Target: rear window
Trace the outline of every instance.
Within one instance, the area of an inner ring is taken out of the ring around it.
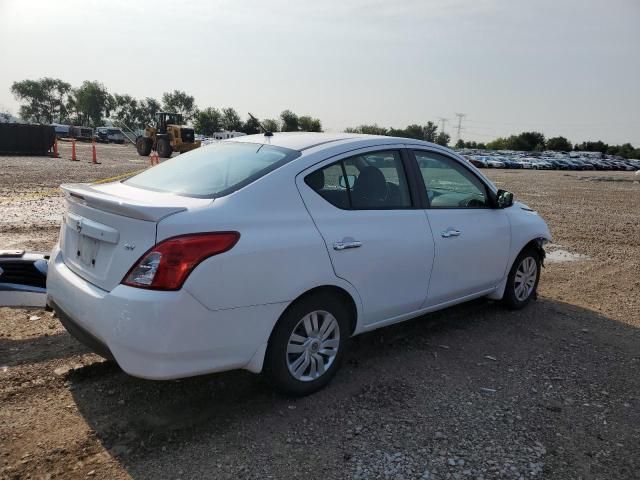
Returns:
[[[221,142],[208,146],[199,148],[188,153],[179,155],[124,181],[128,185],[150,190],[194,197],[209,198],[224,196],[249,184],[300,155],[298,151],[268,145],[234,142]]]

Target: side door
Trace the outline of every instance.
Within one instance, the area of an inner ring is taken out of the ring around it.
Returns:
[[[434,244],[427,220],[416,196],[418,190],[409,187],[406,169],[409,158],[402,148],[364,149],[362,151],[332,158],[301,173],[296,181],[303,200],[325,242],[336,275],[352,284],[362,299],[362,324],[370,325],[418,310],[426,298],[434,254]]]
[[[413,149],[412,153],[420,173],[423,199],[427,206],[426,213],[435,243],[435,257],[428,296],[424,307],[453,301],[489,290],[497,285],[506,273],[511,237],[509,221],[505,211],[493,207],[490,186],[462,161],[442,153],[424,149]]]

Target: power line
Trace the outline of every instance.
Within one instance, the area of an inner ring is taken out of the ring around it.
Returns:
[[[547,126],[540,121],[540,123],[507,122],[478,120],[472,119],[468,119],[465,121],[475,124],[481,124],[512,127],[515,128],[543,128]],[[553,125],[562,128],[608,128],[606,127],[615,128],[630,125],[634,127],[636,126],[640,126],[640,124],[629,124],[627,123],[613,124],[609,122],[603,123],[557,123],[553,122]]]
[[[473,118],[467,118],[467,114],[463,113],[454,113],[458,121],[454,127],[459,141],[464,131],[465,136],[493,138],[504,137],[509,136],[508,129],[513,135],[517,130],[522,131],[533,128],[544,132],[557,131],[561,131],[564,129],[573,129],[572,136],[577,138],[581,137],[590,138],[594,136],[596,130],[601,133],[607,132],[602,136],[607,137],[610,132],[618,130],[621,124],[599,123],[562,123],[551,126],[538,123],[518,122],[518,123],[482,120],[478,120]],[[446,123],[451,120],[443,117],[437,117],[440,128],[444,133]],[[629,140],[619,141],[617,143],[630,143],[635,146],[640,143],[638,138]],[[465,127],[462,125],[462,121],[471,123]],[[631,123],[624,126],[633,126],[637,125],[636,124]]]
[[[465,129],[465,132],[473,136],[480,136],[494,138],[494,139],[500,136],[499,134],[495,134],[481,133]]]

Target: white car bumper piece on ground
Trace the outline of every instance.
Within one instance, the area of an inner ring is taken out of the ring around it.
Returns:
[[[67,204],[59,241],[48,262],[47,299],[69,332],[98,353],[117,362],[128,374],[149,379],[170,379],[241,368],[266,374],[274,387],[291,394],[308,394],[324,386],[336,372],[349,337],[481,296],[502,299],[510,308],[521,308],[534,298],[544,255],[543,244],[551,238],[545,222],[534,212],[513,200],[511,193],[496,189],[477,169],[448,149],[417,140],[349,134],[282,133],[271,136],[253,135],[209,145],[172,159],[124,181],[101,185],[63,185]]]

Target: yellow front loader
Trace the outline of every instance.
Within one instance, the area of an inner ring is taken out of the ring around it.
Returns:
[[[201,146],[201,142],[195,140],[195,136],[194,129],[182,124],[183,120],[182,115],[174,113],[162,112],[156,113],[156,126],[147,126],[144,135],[136,138],[136,147],[139,155],[144,156],[148,156],[152,150],[157,151],[159,156],[165,158],[169,158],[173,152],[183,153],[192,150]]]

